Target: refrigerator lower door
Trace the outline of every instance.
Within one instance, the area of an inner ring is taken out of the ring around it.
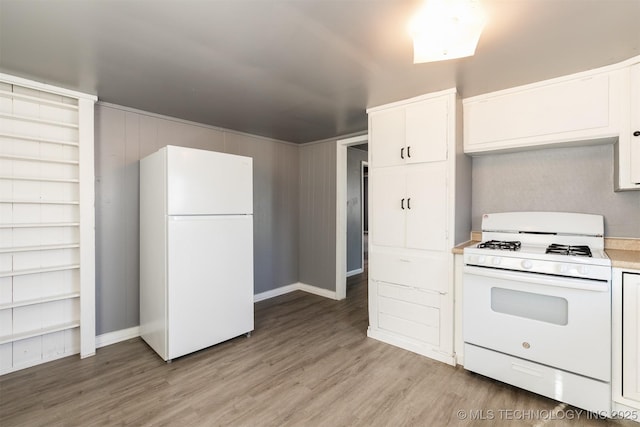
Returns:
[[[172,359],[207,347],[249,332],[254,329],[253,306],[253,218],[249,215],[236,216],[169,216],[168,227],[168,337],[168,358]]]

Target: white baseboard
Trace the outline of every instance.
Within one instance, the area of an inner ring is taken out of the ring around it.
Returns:
[[[393,333],[388,332],[373,328],[370,325],[366,333],[368,337],[422,355],[453,366],[456,366],[456,359],[454,354],[445,354],[424,343]]]
[[[317,287],[299,282],[296,284],[299,290],[331,299],[338,300],[336,292],[322,288]]]
[[[299,282],[284,286],[271,290],[254,295],[254,303],[275,297],[298,290],[317,295],[327,298],[337,300],[336,292]]]
[[[119,330],[111,332],[96,336],[96,348],[99,348],[113,344],[133,338],[140,336],[140,330],[139,326],[135,326],[127,329]]]
[[[337,300],[335,291],[332,291],[298,282],[254,295],[254,302],[257,302],[276,297],[288,293],[299,290],[332,299]],[[96,348],[100,348],[106,346],[140,336],[140,326],[111,332],[96,336]]]
[[[254,295],[254,302],[257,302],[272,298],[288,293],[299,290],[297,282],[293,284],[287,285],[267,291]]]
[[[363,268],[359,268],[354,270],[349,271],[346,273],[346,277],[350,277],[355,275],[363,273]]]

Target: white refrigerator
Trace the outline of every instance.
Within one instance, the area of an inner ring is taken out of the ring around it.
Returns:
[[[140,332],[143,339],[166,361],[176,358],[252,331],[254,327],[253,296],[253,200],[252,159],[247,157],[174,146],[167,146],[140,160]]]

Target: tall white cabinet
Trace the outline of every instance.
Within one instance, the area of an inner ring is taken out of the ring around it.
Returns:
[[[470,159],[462,153],[460,105],[455,88],[369,109],[369,146],[370,154],[369,177],[370,252],[369,267],[369,323],[368,336],[450,364],[455,364],[453,345],[454,325],[453,258],[452,247],[468,238],[470,229]]]
[[[6,373],[76,353],[83,357],[95,354],[95,283],[93,113],[95,97],[5,75],[0,75],[0,374]]]

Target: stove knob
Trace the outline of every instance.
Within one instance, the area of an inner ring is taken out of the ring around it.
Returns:
[[[485,256],[479,256],[478,259],[478,264],[482,264],[485,263],[486,259]]]
[[[583,275],[587,275],[589,272],[589,270],[587,266],[580,266],[578,270],[579,273]]]
[[[501,262],[501,258],[499,257],[494,257],[492,260],[492,264],[496,266],[500,264]]]
[[[568,266],[563,264],[564,265],[560,265],[559,269],[560,273],[567,273],[569,271],[569,267]]]
[[[523,260],[521,264],[524,269],[530,269],[534,266],[533,265],[532,261],[528,260]]]

